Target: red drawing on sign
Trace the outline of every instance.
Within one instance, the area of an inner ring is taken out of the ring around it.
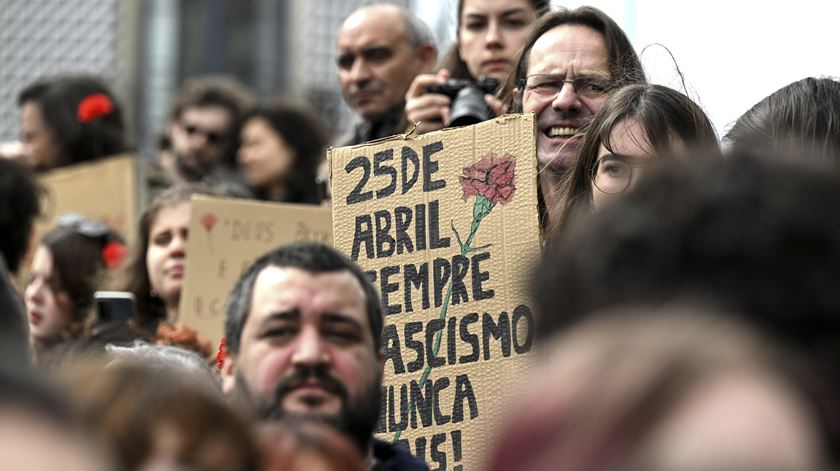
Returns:
[[[211,213],[205,213],[201,218],[200,222],[203,227],[207,233],[209,249],[211,254],[213,254],[212,231],[218,219]]]

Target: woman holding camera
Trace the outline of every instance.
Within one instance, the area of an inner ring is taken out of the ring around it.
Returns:
[[[428,93],[428,88],[443,87],[450,78],[477,81],[481,77],[493,78],[502,83],[513,68],[533,24],[540,15],[548,9],[549,2],[545,0],[458,0],[458,25],[456,41],[443,60],[437,75],[425,74],[416,77],[406,96],[406,116],[411,123],[420,123],[414,132],[421,134],[441,129],[450,123],[452,100],[449,96],[439,93]],[[489,109],[498,114],[504,111],[500,100],[488,93],[483,98]]]

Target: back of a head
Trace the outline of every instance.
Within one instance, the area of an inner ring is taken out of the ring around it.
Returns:
[[[814,78],[810,77],[792,83],[778,90],[760,101],[738,119],[724,138],[735,155],[746,154],[760,157],[769,156],[828,163],[834,166],[840,165],[840,81],[829,78]]]
[[[519,399],[513,419],[500,439],[492,471],[522,469],[531,471],[556,470],[717,470],[772,469],[798,471],[821,469],[823,449],[814,417],[790,372],[786,356],[744,325],[697,307],[669,306],[658,311],[623,309],[600,313],[550,342],[543,361]]]
[[[63,369],[60,374],[68,395],[79,411],[86,426],[110,447],[122,469],[169,469],[175,463],[194,469],[233,470],[256,470],[256,453],[249,419],[225,402],[220,392],[211,388],[203,381],[197,381],[194,374],[185,374],[182,365],[167,366],[167,360],[147,362],[139,356],[132,360],[120,359],[105,366],[101,360],[78,363]]]
[[[30,236],[35,220],[41,213],[40,199],[43,190],[35,178],[34,174],[20,163],[5,159],[0,159],[0,250],[10,272],[16,274],[29,247]]]
[[[536,275],[534,293],[543,316],[545,334],[557,331],[597,310],[620,305],[658,306],[677,299],[702,301],[738,315],[801,354],[829,394],[840,394],[840,347],[840,257],[840,219],[833,217],[840,194],[840,177],[786,163],[741,157],[724,162],[705,161],[675,162],[654,172],[625,198],[595,214],[592,218],[553,240]],[[840,411],[830,410],[823,414],[837,433],[840,428]]]
[[[631,194],[595,214],[591,219],[554,240],[541,265],[535,293],[552,329],[561,328],[589,311],[626,302],[657,304],[679,296],[710,296],[722,304],[788,336],[833,325],[840,326],[840,292],[831,288],[840,280],[840,219],[829,217],[840,198],[840,177],[779,162],[764,162],[746,157],[724,162],[704,159],[669,162],[653,171]]]

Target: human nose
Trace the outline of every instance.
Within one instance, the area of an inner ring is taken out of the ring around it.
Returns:
[[[295,366],[303,368],[315,368],[322,367],[329,363],[329,357],[324,340],[316,328],[308,328],[301,331],[293,356],[292,361]]]
[[[579,110],[581,106],[580,100],[574,87],[574,82],[571,80],[564,80],[552,102],[552,107],[557,110],[566,111]]]
[[[485,36],[485,46],[489,48],[498,48],[502,46],[502,40],[501,31],[498,22],[492,20],[488,25],[487,30]]]
[[[24,300],[27,304],[31,304],[36,301],[39,300],[42,292],[43,285],[43,281],[36,279],[27,285],[24,291]]]
[[[169,250],[170,256],[185,256],[186,252],[187,238],[185,234],[180,234],[173,237],[171,241],[169,246]]]
[[[355,82],[361,82],[370,79],[370,72],[369,68],[364,59],[360,57],[356,59],[350,69],[349,74],[350,79]]]

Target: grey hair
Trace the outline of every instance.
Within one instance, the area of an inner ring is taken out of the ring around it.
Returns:
[[[207,361],[196,353],[176,346],[169,346],[153,345],[137,339],[131,346],[118,346],[110,344],[105,347],[108,356],[111,360],[107,366],[118,365],[127,363],[136,364],[141,364],[155,370],[165,370],[183,375],[190,375],[198,382],[212,384],[214,390],[221,392],[220,378],[210,367]]]
[[[433,46],[437,51],[437,46],[432,32],[426,23],[409,10],[405,8],[404,12],[404,16],[406,31],[406,36],[408,44],[415,50],[427,44]]]

